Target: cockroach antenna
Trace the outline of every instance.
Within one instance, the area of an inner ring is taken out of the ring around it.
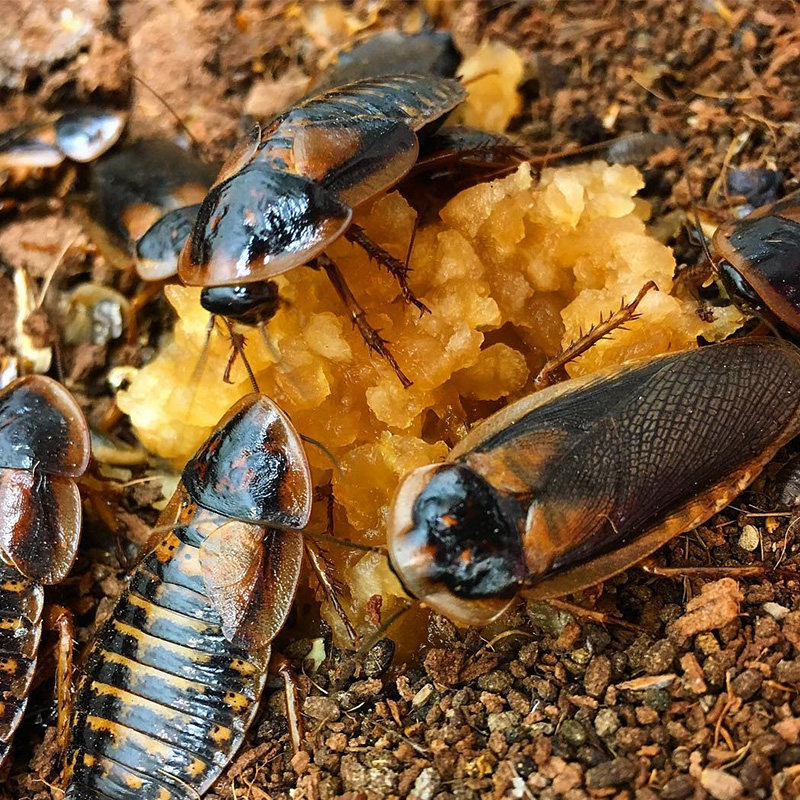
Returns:
[[[134,72],[130,71],[131,78],[152,94],[165,108],[176,121],[179,126],[191,141],[195,147],[206,161],[211,161],[207,148],[198,140],[177,112],[176,112],[165,98],[142,78]]]

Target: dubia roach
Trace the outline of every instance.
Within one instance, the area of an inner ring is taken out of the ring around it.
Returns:
[[[425,309],[408,288],[406,266],[370,240],[352,220],[354,210],[398,182],[416,164],[421,137],[431,134],[465,95],[462,85],[454,80],[431,75],[404,74],[363,80],[321,92],[299,103],[273,121],[262,133],[259,128],[236,148],[201,205],[196,222],[180,254],[179,275],[183,283],[205,287],[200,301],[207,310],[237,320],[261,315],[265,321],[275,310],[274,295],[255,287],[286,271],[315,260],[325,269],[369,345],[387,355],[376,332],[365,323],[364,314],[334,263],[322,252],[342,234],[365,249],[392,273],[400,284],[405,300]],[[403,381],[408,382],[396,364],[392,364]]]
[[[22,718],[35,669],[42,628],[43,586],[63,581],[72,566],[80,537],[82,508],[75,480],[85,471],[90,453],[89,431],[81,410],[68,391],[49,377],[33,376],[16,379],[0,393],[0,764],[8,754],[12,737]]]
[[[723,278],[734,293],[750,301],[762,301],[778,318],[796,331],[800,331],[800,192],[794,192],[773,204],[757,209],[743,219],[730,219],[716,229],[712,243],[713,249],[722,260]],[[732,276],[727,270],[728,265],[735,272]]]
[[[155,281],[171,277],[176,272],[178,254],[194,223],[199,206],[218,170],[172,142],[164,140],[140,140],[98,160],[92,169],[92,219],[95,235],[106,253],[120,266],[128,266],[132,257],[143,280]]]
[[[562,596],[602,581],[642,560],[671,538],[704,522],[752,482],[779,448],[800,432],[800,350],[779,340],[739,339],[701,349],[665,356],[561,383],[515,402],[474,428],[453,450],[444,464],[425,466],[409,474],[398,488],[390,516],[388,537],[391,563],[407,589],[439,612],[464,624],[484,624],[500,614],[518,591],[543,599]]]
[[[182,481],[159,522],[172,528],[141,558],[111,616],[99,632],[86,657],[76,699],[67,758],[67,798],[74,800],[195,800],[208,789],[237,750],[256,711],[265,683],[271,642],[284,623],[294,598],[303,552],[300,530],[307,522],[311,509],[312,489],[309,468],[299,436],[283,413],[263,395],[253,394],[239,400],[185,468]]]
[[[55,119],[46,122],[23,125],[0,134],[0,170],[21,169],[41,169],[57,167],[67,160],[84,163],[92,161],[111,148],[121,136],[125,123],[125,117],[122,113],[109,110],[88,108],[64,113]]]

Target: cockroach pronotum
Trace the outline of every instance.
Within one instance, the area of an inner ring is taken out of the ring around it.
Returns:
[[[418,468],[402,481],[391,509],[388,540],[391,563],[406,588],[437,611],[462,624],[481,625],[499,616],[518,592],[542,599],[557,598],[600,582],[641,561],[673,537],[707,520],[753,481],[777,450],[800,432],[800,349],[778,340],[752,338],[737,340],[627,365],[552,386],[512,404],[477,426],[453,449],[445,463]]]
[[[712,249],[722,261],[722,278],[732,293],[750,302],[762,302],[780,320],[796,331],[800,331],[800,192],[793,192],[775,203],[755,210],[743,219],[730,219],[719,226],[713,236]],[[729,264],[733,274],[726,269]]]
[[[67,112],[50,121],[23,125],[0,133],[0,170],[22,169],[26,170],[59,167],[66,159],[83,164],[92,161],[111,148],[119,140],[125,125],[125,114],[111,110],[86,108]]]
[[[302,529],[310,517],[312,497],[311,475],[301,441],[287,417],[264,395],[250,394],[235,404],[183,471],[182,481],[159,521],[169,532],[156,532],[111,615],[97,635],[85,659],[75,701],[66,765],[67,797],[73,800],[146,800],[196,800],[210,787],[236,752],[257,709],[266,679],[271,642],[283,625],[293,602],[303,554]]]
[[[80,408],[66,389],[49,377],[31,376],[17,379],[0,391],[0,764],[7,757],[12,738],[24,712],[35,669],[42,630],[43,586],[63,581],[73,564],[81,531],[82,506],[76,482],[86,469],[90,454],[89,430]]]
[[[204,286],[200,301],[209,312],[250,323],[260,313],[264,320],[275,312],[274,292],[263,290],[264,283],[289,269],[313,262],[327,273],[368,345],[388,359],[404,384],[409,383],[378,334],[367,321],[336,264],[322,252],[341,235],[362,247],[396,278],[406,301],[426,310],[407,285],[407,266],[370,240],[362,229],[352,222],[353,210],[397,183],[417,162],[420,138],[433,132],[466,95],[459,81],[432,75],[403,74],[362,80],[312,96],[276,118],[263,132],[258,128],[236,148],[201,205],[196,223],[180,254],[179,276],[186,285]]]

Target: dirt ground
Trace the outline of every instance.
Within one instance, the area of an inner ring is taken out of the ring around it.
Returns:
[[[539,604],[520,604],[506,632],[489,639],[434,617],[418,657],[389,668],[383,643],[363,658],[330,650],[318,673],[299,678],[308,737],[307,751],[293,757],[280,692],[271,694],[239,755],[208,797],[227,800],[404,798],[447,800],[602,797],[643,800],[789,798],[800,797],[800,585],[796,517],[777,503],[787,453],[730,509],[658,553],[662,565],[678,568],[676,578],[653,577],[635,568],[578,601],[620,617],[628,626],[606,625]],[[756,205],[799,186],[800,19],[794,3],[660,0],[544,2],[354,2],[345,15],[338,5],[244,0],[198,4],[164,0],[5,0],[0,47],[0,130],[80,102],[131,108],[130,135],[175,135],[178,124],[151,92],[129,78],[131,70],[168,103],[212,157],[225,155],[250,118],[267,118],[299,94],[330,53],[361,28],[412,24],[426,11],[466,49],[488,37],[506,41],[525,56],[524,104],[511,130],[538,153],[597,143],[632,131],[670,134],[676,142],[647,163],[645,195],[654,206],[654,225],[677,231],[674,212],[695,201],[719,209],[730,195],[744,194]],[[105,501],[121,545],[111,547],[103,519],[91,519],[75,575],[51,594],[77,613],[79,641],[86,642],[120,591],[125,559],[146,539],[153,488],[140,483]],[[63,242],[86,243],[77,215],[59,199],[63,182],[47,186],[47,201],[32,201],[31,187],[5,187],[0,193],[24,204],[0,218],[0,347],[13,351],[13,305],[7,267],[24,264],[35,278],[44,275]],[[41,685],[33,694],[7,774],[0,778],[1,800],[58,800],[52,721],[52,685],[45,656]],[[108,369],[143,362],[149,351],[84,344],[65,352],[64,371],[95,424],[111,407]],[[66,282],[87,272],[127,293],[133,287],[93,264],[91,249],[76,247],[65,265]],[[682,568],[763,565],[764,575],[685,577]],[[683,234],[673,242],[679,263],[697,263],[703,256]],[[291,629],[278,644],[301,665],[311,643],[291,639]],[[47,322],[32,320],[28,332],[46,342]],[[763,169],[757,186],[747,168]]]

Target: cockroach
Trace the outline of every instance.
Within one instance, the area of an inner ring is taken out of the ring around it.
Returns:
[[[716,228],[712,241],[712,251],[721,261],[721,278],[734,297],[742,297],[751,304],[760,299],[777,318],[795,331],[800,331],[800,192],[793,192],[775,203],[757,209],[743,219],[729,219]]]
[[[88,163],[107,151],[119,140],[125,125],[126,117],[120,112],[106,109],[87,108],[66,112],[46,122],[22,125],[0,134],[0,170],[28,170],[54,168],[68,160],[80,163]]]
[[[398,182],[416,163],[421,139],[431,134],[466,96],[459,81],[433,76],[406,74],[363,80],[322,92],[301,102],[275,119],[263,132],[258,127],[234,151],[202,203],[193,229],[185,243],[179,259],[179,275],[184,284],[202,286],[201,302],[206,311],[249,322],[262,311],[262,322],[275,312],[273,292],[263,292],[263,283],[297,266],[314,262],[326,271],[369,347],[387,357],[405,386],[409,383],[376,331],[372,329],[335,263],[322,252],[342,235],[362,247],[397,279],[404,299],[422,311],[427,310],[408,288],[406,265],[371,241],[363,230],[352,222],[354,210]]]
[[[40,375],[17,378],[0,392],[0,572],[0,764],[7,758],[13,736],[23,716],[35,669],[42,630],[44,586],[59,583],[66,577],[75,559],[81,528],[82,507],[76,480],[86,469],[90,454],[90,439],[88,427],[80,408],[69,392],[54,380]]]
[[[310,471],[301,440],[286,416],[265,395],[251,394],[238,401],[183,470],[181,484],[165,509],[150,545],[129,577],[128,585],[85,656],[74,707],[66,765],[66,797],[72,800],[129,799],[196,800],[211,786],[239,747],[256,712],[265,683],[271,642],[285,622],[293,601],[303,554],[302,530],[311,514],[312,490]]]
[[[396,30],[387,30],[354,42],[336,55],[335,63],[324,71],[311,85],[314,94],[346,85],[365,78],[408,73],[431,75],[447,78],[454,77],[462,59],[449,32],[429,30],[409,34]]]
[[[176,272],[178,254],[194,223],[200,203],[214,179],[219,167],[206,163],[187,150],[167,140],[140,140],[99,159],[92,169],[91,186],[92,203],[91,214],[94,237],[111,261],[125,268],[134,259],[140,276],[145,280],[154,281],[171,277]]]
[[[388,542],[391,564],[407,590],[437,611],[462,624],[483,625],[503,613],[517,593],[541,599],[557,598],[603,581],[646,558],[667,541],[709,519],[752,482],[777,450],[800,432],[800,349],[779,339],[741,339],[625,365],[558,384],[515,402],[478,425],[452,450],[445,463],[418,468],[401,481],[389,515]]]

